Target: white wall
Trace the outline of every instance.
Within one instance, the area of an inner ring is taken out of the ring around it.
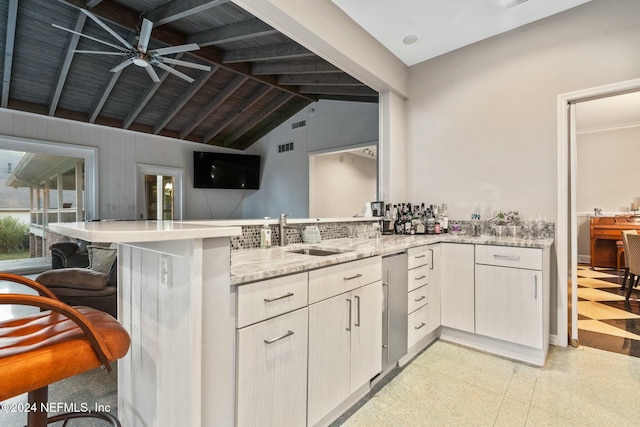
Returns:
[[[577,170],[576,175],[577,183],[576,193],[577,212],[593,212],[595,208],[600,208],[605,212],[629,212],[631,201],[640,202],[640,167],[636,167],[636,159],[640,158],[640,127],[633,127],[607,131],[581,134],[577,135]]]
[[[309,216],[309,154],[378,141],[378,105],[373,103],[359,103],[336,101],[320,101],[307,107],[246,150],[247,154],[261,154],[262,158],[262,166],[260,190],[247,195],[243,204],[245,218],[260,218],[266,216],[277,218],[280,213],[288,213],[293,217],[305,218]],[[278,154],[278,145],[294,141],[294,150]],[[293,130],[291,124],[305,119],[307,125]]]
[[[316,188],[311,192],[310,209],[310,217],[326,218],[335,217],[350,217],[360,212],[366,203],[376,199],[377,175],[377,164],[376,159],[346,152],[313,156],[314,169],[312,175]]]
[[[640,77],[640,3],[636,0],[595,0],[563,13],[425,62],[410,68],[410,99],[407,104],[408,118],[409,199],[448,203],[452,218],[467,218],[477,205],[506,209],[516,209],[526,213],[542,213],[547,219],[555,221],[557,182],[556,100],[559,94]]]

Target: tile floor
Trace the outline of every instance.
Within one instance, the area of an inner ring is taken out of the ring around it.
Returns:
[[[581,345],[587,346],[633,356],[640,357],[640,310],[639,291],[632,292],[630,300],[625,300],[624,292],[620,290],[621,278],[615,269],[593,269],[588,266],[581,265],[578,269],[578,337]]]
[[[374,394],[351,416],[338,424],[345,427],[424,426],[635,426],[639,424],[635,400],[640,389],[640,359],[587,347],[571,348],[551,347],[546,364],[541,368],[497,357],[442,341],[437,341],[407,366],[385,386]]]

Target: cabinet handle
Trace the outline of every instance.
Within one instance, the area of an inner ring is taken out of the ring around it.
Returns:
[[[360,298],[359,296],[355,296],[356,302],[356,321],[354,324],[354,326],[360,327]]]
[[[288,293],[279,297],[268,299],[270,298],[264,298],[264,302],[267,303],[272,302],[286,298],[293,296],[294,294],[290,292],[288,292]]]
[[[347,300],[349,306],[348,310],[349,318],[348,322],[348,326],[346,329],[347,331],[351,331],[352,312],[352,303],[351,299],[346,299],[346,302]]]
[[[427,277],[425,276],[427,275],[421,275],[423,276],[416,277],[415,280],[421,280]]]
[[[494,258],[503,260],[518,261],[520,260],[520,256],[510,256],[494,254]]]
[[[427,297],[423,295],[420,297],[413,300],[416,302],[418,302],[423,300]]]
[[[434,251],[433,249],[429,249],[431,254],[431,257],[430,270],[433,270],[434,268]]]
[[[414,256],[415,259],[419,259],[427,257],[426,256],[426,254],[421,254],[423,255]]]
[[[381,285],[386,286],[388,287],[390,282],[390,269],[387,269],[387,277],[386,282],[381,283],[383,284]]]
[[[418,330],[425,326],[427,324],[423,322],[421,322],[421,324],[417,326],[414,327],[414,329]]]
[[[294,334],[294,332],[290,330],[288,330],[288,332],[278,337],[274,338],[270,340],[266,340],[265,338],[264,342],[267,344],[271,344],[278,341],[283,339]]]
[[[538,274],[534,275],[534,299],[537,299],[537,293],[538,295],[537,288],[537,275]]]
[[[356,274],[356,275],[349,277],[344,277],[344,280],[352,280],[357,278],[362,277],[362,274]]]

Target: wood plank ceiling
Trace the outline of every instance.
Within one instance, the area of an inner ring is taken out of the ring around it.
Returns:
[[[363,102],[379,102],[376,92],[227,0],[48,0],[0,0],[0,48],[5,53],[0,60],[0,73],[2,85],[1,106],[7,108],[238,149],[245,149],[306,106],[321,99]],[[160,82],[154,83],[142,67],[131,65],[118,72],[109,71],[124,60],[121,56],[75,53],[73,50],[116,51],[101,43],[55,28],[52,23],[116,45],[120,43],[79,9],[87,9],[135,47],[143,16],[154,23],[148,48],[153,49],[196,42],[201,49],[167,57],[210,66],[211,72],[178,66],[174,68],[195,80],[192,84],[161,69],[156,69]]]

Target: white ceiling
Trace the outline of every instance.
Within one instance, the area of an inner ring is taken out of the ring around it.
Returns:
[[[465,46],[563,11],[590,1],[591,0],[527,0],[511,7],[505,5],[519,0],[331,0],[356,22],[406,64],[410,66]],[[414,44],[408,45],[403,43],[403,39],[411,34],[419,38]]]
[[[610,130],[615,128],[640,126],[640,91],[626,94],[603,98],[595,100],[583,102],[579,102],[576,106],[576,129],[578,133],[584,133]]]

